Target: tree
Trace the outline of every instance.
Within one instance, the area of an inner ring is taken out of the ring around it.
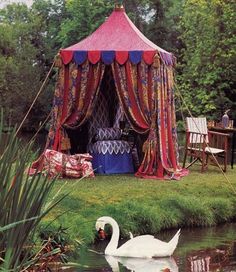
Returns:
[[[6,116],[8,122],[13,123],[20,122],[28,104],[28,100],[31,99],[35,91],[39,85],[39,80],[38,76],[40,73],[40,68],[35,61],[36,50],[32,44],[31,41],[33,34],[34,25],[32,24],[31,17],[26,5],[17,5],[16,4],[7,6],[4,10],[1,10],[1,31],[0,54],[1,70],[0,93],[2,98],[1,102],[1,106],[5,108]]]
[[[91,2],[90,0],[82,0],[84,1],[76,0],[67,1],[65,6],[66,12],[66,16],[61,22],[60,30],[58,34],[58,41],[60,41],[61,46],[64,47],[71,45],[81,40],[86,37],[90,34],[99,26],[103,23],[105,17],[109,15],[113,7],[113,1],[95,0]]]
[[[182,21],[182,27],[183,31],[182,38],[186,48],[183,52],[183,61],[181,66],[182,74],[180,77],[182,91],[184,94],[185,99],[188,103],[193,114],[210,116],[218,119],[225,109],[230,108],[234,110],[234,114],[232,117],[236,118],[236,111],[235,68],[235,62],[233,58],[235,55],[235,45],[236,39],[233,33],[235,30],[234,21],[235,23],[235,1],[231,0],[226,0],[222,1],[218,0],[188,0],[185,4]]]
[[[53,61],[54,56],[60,47],[56,39],[58,30],[57,29],[61,15],[64,11],[64,1],[57,0],[53,5],[50,1],[36,0],[30,10],[26,5],[20,4],[13,4],[8,6],[0,11],[1,28],[0,29],[0,75],[0,88],[1,106],[5,108],[5,123],[12,123],[10,124],[20,123],[29,108],[43,81],[47,72]],[[47,115],[51,107],[50,101],[52,101],[53,91],[53,84],[49,84],[48,88],[38,100],[24,126],[28,128],[37,128],[40,121],[43,121]]]

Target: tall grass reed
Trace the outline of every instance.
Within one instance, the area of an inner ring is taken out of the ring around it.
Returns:
[[[65,195],[59,198],[49,201],[49,196],[55,180],[48,180],[47,177],[40,175],[29,176],[25,171],[32,160],[31,144],[26,146],[22,146],[19,140],[16,136],[14,130],[3,137],[3,114],[1,111],[0,116],[0,179],[0,271],[25,271],[34,264],[38,262],[42,254],[37,254],[33,242],[33,237],[40,221]],[[58,253],[58,250],[54,250],[46,255],[52,255]],[[39,253],[42,250],[38,249]]]

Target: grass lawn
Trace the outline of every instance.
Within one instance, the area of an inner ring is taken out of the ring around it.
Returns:
[[[222,174],[218,168],[213,167],[204,173],[200,173],[200,167],[196,166],[190,169],[190,175],[181,179],[180,181],[166,181],[138,179],[131,175],[120,175],[98,176],[94,179],[72,180],[58,180],[54,189],[54,193],[65,184],[61,193],[71,192],[49,215],[43,222],[41,227],[43,231],[50,230],[54,231],[61,226],[67,229],[67,238],[71,241],[77,239],[86,243],[93,242],[95,235],[95,222],[98,217],[106,215],[111,216],[116,219],[120,226],[122,236],[127,237],[130,230],[135,235],[147,233],[154,234],[161,230],[173,228],[196,226],[208,226],[225,222],[234,221],[236,218],[236,195],[225,180]],[[236,190],[236,169],[229,169],[226,175]],[[55,219],[52,223],[48,223]]]

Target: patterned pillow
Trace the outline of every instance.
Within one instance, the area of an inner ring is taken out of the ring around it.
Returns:
[[[97,141],[112,140],[119,140],[121,137],[121,130],[118,128],[98,128],[97,131],[95,138]]]

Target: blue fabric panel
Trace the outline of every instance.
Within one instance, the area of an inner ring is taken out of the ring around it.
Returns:
[[[132,154],[130,153],[126,153],[122,154],[93,154],[93,159],[92,161],[93,169],[96,169],[94,173],[107,174],[130,173],[134,173],[134,170],[132,158]]]
[[[129,60],[132,62],[130,63],[137,64],[140,62],[141,62],[143,53],[143,51],[129,51]]]
[[[80,64],[84,63],[87,58],[87,51],[75,51],[74,54],[74,60],[77,65],[82,65]]]
[[[102,51],[102,60],[104,64],[109,65],[112,63],[115,57],[115,51]]]

